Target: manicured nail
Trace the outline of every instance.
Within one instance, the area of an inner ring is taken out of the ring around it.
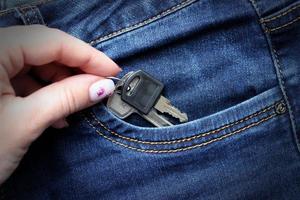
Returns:
[[[69,127],[69,123],[65,120],[64,120],[60,123],[62,123],[61,126],[62,128],[66,128]]]
[[[57,129],[60,129],[69,127],[69,126],[68,122],[64,119],[65,120],[60,120],[54,123],[52,126]]]
[[[102,80],[101,80],[92,84],[89,89],[90,100],[93,102],[97,102],[108,96],[112,94],[115,88],[115,85],[113,81],[109,79],[104,79]]]

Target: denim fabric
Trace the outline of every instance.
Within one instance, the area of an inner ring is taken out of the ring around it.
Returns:
[[[300,90],[299,86],[300,44],[300,2],[292,0],[241,0],[237,1],[221,0],[146,0],[140,1],[69,0],[65,1],[46,1],[0,12],[0,26],[40,23],[63,30],[85,41],[113,58],[123,69],[120,77],[130,71],[142,69],[159,79],[165,84],[164,95],[177,107],[188,114],[190,122],[170,127],[155,128],[135,115],[123,121],[117,118],[101,103],[69,118],[71,125],[68,129],[60,130],[49,129],[31,148],[18,169],[2,188],[2,197],[9,199],[297,199],[300,195],[300,156],[299,152],[300,124]]]
[[[2,10],[11,8],[22,5],[27,4],[37,3],[39,1],[31,0],[0,0],[0,9]]]

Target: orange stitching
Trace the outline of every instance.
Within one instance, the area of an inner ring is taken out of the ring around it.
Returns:
[[[299,19],[300,21],[300,16],[291,21],[283,25],[269,30],[269,32],[272,32],[280,29],[288,26],[298,21]]]
[[[284,98],[284,100],[286,104],[289,115],[289,116],[291,123],[291,128],[295,138],[298,151],[300,151],[300,146],[299,139],[297,135],[296,126],[296,124],[294,120],[294,116],[291,108],[284,84],[284,78],[282,73],[281,66],[278,59],[278,54],[277,56],[276,51],[272,43],[269,32],[270,32],[266,27],[265,23],[261,23],[263,31],[264,29],[265,31],[265,36],[267,40],[267,43],[271,52],[271,54],[274,58],[273,59],[273,63],[276,71],[276,75],[279,83],[280,88]],[[261,14],[260,16],[259,10],[254,0],[249,0],[252,4],[257,13],[257,14],[260,19]]]
[[[121,135],[114,131],[113,131],[106,126],[100,121],[97,118],[92,112],[90,113],[99,125],[107,131],[111,133],[111,134],[128,141],[133,142],[144,144],[155,145],[159,145],[172,144],[185,142],[200,138],[200,137],[204,137],[212,134],[217,133],[225,129],[241,123],[246,121],[252,118],[262,114],[268,111],[273,108],[275,104],[272,105],[261,110],[257,112],[243,118],[239,120],[220,127],[218,128],[207,132],[201,133],[198,134],[190,137],[179,139],[164,141],[143,141],[136,139],[128,137]]]
[[[239,133],[250,128],[258,125],[264,122],[269,120],[277,115],[278,114],[272,114],[267,117],[263,118],[260,120],[256,122],[249,124],[249,125],[232,132],[228,134],[222,136],[203,143],[198,144],[181,148],[175,149],[164,149],[160,150],[150,149],[142,149],[130,146],[117,141],[109,137],[108,137],[96,129],[96,126],[95,128],[85,116],[85,118],[91,127],[92,127],[96,130],[97,134],[114,143],[118,145],[122,146],[126,148],[140,152],[149,153],[157,153],[155,154],[164,153],[175,153],[190,150],[204,146],[215,142],[220,141],[226,138]]]
[[[299,5],[294,5],[296,6],[292,7],[286,11],[270,18],[260,20],[264,22],[269,22],[273,20],[277,19],[289,13],[290,12],[291,12],[296,9],[300,7],[300,4],[297,4]]]

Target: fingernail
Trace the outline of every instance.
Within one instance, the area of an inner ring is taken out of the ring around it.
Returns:
[[[60,129],[69,127],[69,126],[68,122],[64,119],[65,120],[60,120],[54,123],[52,126],[53,127],[57,129]]]
[[[108,79],[104,79],[102,80],[101,80],[92,84],[89,89],[89,93],[90,99],[92,102],[97,102],[112,94],[115,88],[114,82],[112,80]]]
[[[66,128],[69,127],[69,123],[65,120],[63,120],[62,123],[62,128]]]

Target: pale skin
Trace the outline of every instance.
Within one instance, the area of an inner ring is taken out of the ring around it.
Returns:
[[[40,136],[47,127],[51,126],[58,128],[62,128],[68,125],[65,119],[68,115],[97,103],[100,99],[91,98],[91,85],[96,82],[103,81],[104,77],[116,75],[121,69],[112,60],[102,53],[84,42],[61,31],[34,24],[33,26],[20,26],[5,28],[0,28],[0,186],[11,175],[16,168],[27,151],[30,144]],[[31,77],[32,73],[41,80],[49,82],[48,86],[43,85]],[[79,68],[83,73],[75,75],[69,70]]]

